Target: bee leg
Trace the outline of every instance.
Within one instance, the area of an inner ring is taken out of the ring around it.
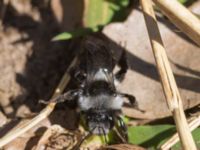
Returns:
[[[135,97],[136,96],[134,96],[130,94],[124,93],[120,93],[120,95],[128,99],[130,104],[132,105],[134,109],[139,110],[137,111],[145,112],[145,111],[140,109],[138,105],[138,103]]]
[[[134,96],[130,94],[125,93],[121,93],[120,95],[128,99],[129,101],[129,102],[132,106],[137,108],[138,106],[138,104],[136,100],[135,96]]]
[[[82,90],[78,89],[80,90],[75,89],[77,90],[70,90],[65,93],[54,98],[49,101],[40,100],[39,103],[47,104],[52,103],[62,103],[62,102],[74,100],[76,97],[81,95],[82,94]]]
[[[128,140],[128,134],[127,127],[123,120],[120,116],[117,116],[117,123],[118,121],[117,127],[118,127],[117,131],[119,132],[120,136],[123,136],[121,137],[123,141],[124,142],[126,143]]]
[[[126,72],[127,74],[128,67],[126,54],[125,49],[122,53],[122,55],[118,63],[118,64],[120,68],[120,69],[115,75],[115,80],[117,80],[117,82],[122,82],[124,80],[125,76]]]

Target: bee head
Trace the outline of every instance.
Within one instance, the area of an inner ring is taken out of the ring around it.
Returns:
[[[106,134],[113,128],[114,124],[114,116],[111,111],[110,113],[108,110],[89,110],[85,112],[84,111],[84,115],[87,127],[88,127],[89,131],[92,131],[93,134],[102,135],[102,134]]]

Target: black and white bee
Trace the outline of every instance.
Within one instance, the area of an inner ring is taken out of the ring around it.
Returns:
[[[116,88],[117,83],[123,80],[127,71],[128,67],[125,52],[123,52],[121,58],[119,62],[120,70],[115,74],[113,73],[113,69],[116,64],[111,51],[108,47],[101,39],[94,43],[91,39],[87,40],[84,40],[83,49],[81,54],[79,58],[80,62],[78,66],[75,70],[73,74],[74,77],[77,81],[78,85],[77,89],[70,90],[53,100],[52,101],[56,102],[60,102],[76,100],[77,101],[77,105],[88,129],[91,133],[99,135],[107,134],[117,123],[126,135],[126,127],[123,121],[120,116],[122,107],[124,103],[124,99],[127,98],[132,105],[136,106],[136,101],[134,96],[127,94],[119,92]]]

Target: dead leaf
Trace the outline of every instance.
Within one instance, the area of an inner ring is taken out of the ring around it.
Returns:
[[[103,149],[120,150],[146,150],[143,148],[135,145],[127,144],[117,144],[115,145],[111,145],[103,147]]]
[[[127,50],[128,63],[130,68],[123,83],[119,87],[121,91],[126,92],[135,96],[138,102],[139,108],[146,111],[145,113],[138,112],[130,107],[125,107],[123,110],[124,114],[130,117],[146,119],[155,119],[170,116],[171,114],[166,103],[159,77],[157,71],[149,40],[143,16],[139,8],[132,11],[126,21],[122,23],[113,23],[109,25],[104,28],[103,33],[112,41],[111,46],[116,52],[120,51],[124,48]],[[190,40],[182,33],[177,33],[173,31],[177,28],[171,24],[168,20],[162,17],[158,17],[159,27],[167,52],[175,77],[178,86],[180,91],[181,96],[183,100],[184,108],[187,109],[197,105],[200,103],[200,90],[199,86],[200,82],[200,48],[196,45]],[[126,43],[125,47],[122,48],[119,43]]]
[[[62,149],[71,150],[77,143],[80,139],[78,139],[76,134],[74,134],[74,132],[67,131],[67,130],[63,128],[59,125],[52,125],[52,126],[48,128],[39,141],[35,150],[43,150],[44,148],[49,150],[58,149]]]

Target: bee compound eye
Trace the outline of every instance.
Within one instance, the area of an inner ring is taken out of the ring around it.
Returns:
[[[106,68],[103,69],[104,72],[108,72],[108,69]]]
[[[113,95],[115,98],[117,95],[117,93],[114,92]]]
[[[86,77],[86,74],[82,71],[80,71],[75,74],[75,78],[80,82],[84,81]]]
[[[110,116],[108,116],[108,119],[111,121],[114,119]]]

